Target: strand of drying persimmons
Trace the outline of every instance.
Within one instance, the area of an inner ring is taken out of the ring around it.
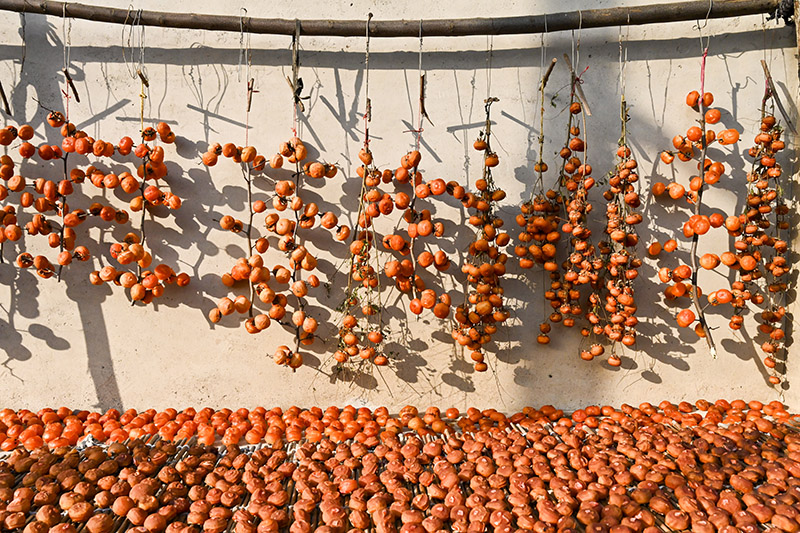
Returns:
[[[544,73],[540,81],[540,113],[539,154],[537,163],[534,165],[534,169],[538,176],[536,185],[532,190],[529,203],[532,207],[534,200],[534,195],[542,199],[546,198],[543,181],[543,174],[547,169],[547,165],[543,162],[544,143],[545,139],[544,135],[545,93],[545,88],[553,69],[557,62],[557,58],[553,58],[547,69]],[[541,42],[542,52],[540,69],[543,70],[545,53],[545,35],[543,32]],[[542,287],[546,286],[547,270],[542,267]],[[547,306],[544,299],[542,299],[542,316],[544,317],[546,312]],[[545,32],[547,27],[545,16]],[[542,331],[543,334],[547,332]]]
[[[419,154],[423,130],[423,117],[427,115],[424,107],[425,91],[425,81],[422,69],[423,51],[423,42],[422,19],[419,23],[418,80],[419,78],[419,97],[417,119],[417,130],[410,130],[416,134],[415,143],[415,151]],[[420,290],[417,283],[417,262],[414,250],[414,245],[416,240],[416,236],[410,236],[410,259],[412,264],[411,285],[413,297],[420,299]],[[416,187],[421,180],[418,174],[418,168],[421,158],[417,157],[415,165],[410,169],[412,192],[412,198],[410,206],[412,213],[412,221],[416,220],[416,206],[417,196]]]
[[[254,78],[251,78],[251,66],[250,33],[246,31],[246,28],[243,17],[240,17],[241,35],[240,44],[246,42],[244,49],[246,69],[245,70],[246,95],[245,104],[246,108],[245,115],[245,147],[249,146],[249,120],[253,93],[256,92],[254,88]],[[249,216],[246,234],[248,245],[248,256],[252,255],[254,248],[252,240],[253,219],[255,213],[252,198],[252,185],[251,164],[242,160],[240,164],[243,176],[247,186],[248,204]],[[254,315],[253,304],[256,297],[256,284],[252,278],[248,276],[248,283],[250,287],[250,305],[248,308],[248,316],[252,319]],[[246,9],[242,8],[246,12]]]
[[[633,211],[639,203],[638,195],[633,187],[633,183],[639,181],[636,173],[637,163],[628,145],[628,108],[625,96],[626,82],[627,50],[625,45],[621,26],[619,33],[619,71],[621,136],[619,140],[616,154],[619,159],[609,180],[609,188],[603,195],[609,203],[606,210],[607,230],[609,245],[606,250],[601,249],[601,253],[606,255],[605,275],[606,305],[603,309],[608,313],[613,313],[610,321],[606,319],[605,334],[612,342],[612,355],[609,359],[609,364],[621,362],[617,354],[618,343],[629,347],[635,344],[635,327],[637,320],[633,315],[636,309],[634,298],[633,281],[642,262],[636,256],[635,249],[638,239],[635,226],[642,221],[642,216]]]
[[[375,267],[376,291],[369,290],[368,295],[368,304],[372,306],[372,299],[373,293],[377,295],[378,318],[377,323],[377,331],[379,333],[371,338],[383,340],[383,327],[382,316],[384,307],[381,300],[381,290],[382,292],[380,271],[381,267],[379,253],[377,245],[378,241],[375,229],[375,224],[371,221],[370,226],[372,234],[372,247],[374,251],[375,261]],[[369,95],[369,75],[370,39],[370,22],[374,15],[370,12],[367,17],[365,35],[365,111],[364,118],[365,122],[364,129],[364,149],[369,153],[369,124],[371,120],[372,107]],[[367,171],[365,167],[363,183],[366,183],[367,175]],[[378,346],[380,342],[376,343],[372,342]],[[369,325],[369,318],[367,322]]]
[[[70,87],[74,88],[68,70],[70,62],[71,40],[71,29],[72,23],[70,18],[68,31],[66,15],[62,25],[62,30],[63,52],[64,56],[63,63],[63,71],[65,78],[65,87],[62,91],[65,101],[65,127],[69,128],[69,117]],[[61,224],[59,240],[59,253],[64,252],[64,235],[65,227],[64,218],[66,215],[66,196],[59,192],[61,219]],[[64,181],[69,179],[67,158],[69,154],[65,152],[62,157],[63,163],[63,169]],[[60,283],[64,265],[59,264],[57,275],[57,279]],[[66,13],[66,2],[64,5],[64,16]],[[78,98],[77,92],[74,92],[76,99]]]
[[[140,188],[140,193],[142,200],[142,205],[140,223],[140,243],[144,248],[146,235],[145,226],[147,201],[145,197],[145,191],[147,179],[147,167],[150,155],[149,156],[149,149],[143,158],[142,167],[142,182]],[[140,68],[137,72],[141,82],[140,95],[140,128],[142,143],[145,142],[144,112],[145,102],[147,95],[147,90],[150,83]],[[141,280],[142,270],[141,264],[137,260],[137,268],[138,276]],[[132,300],[131,305],[136,301]]]
[[[704,333],[712,358],[716,358],[716,347],[706,320],[703,307],[700,305],[698,283],[698,265],[697,252],[699,237],[697,233],[693,232],[690,258],[692,269],[692,276],[691,299],[697,312],[697,317]],[[698,166],[698,171],[704,174],[708,143],[708,139],[706,135],[706,107],[704,97],[704,88],[706,61],[708,52],[708,44],[703,51],[700,76],[700,97],[698,101],[700,113],[700,122],[702,149]],[[694,208],[694,215],[699,217],[705,183],[701,180],[696,196]]]
[[[293,97],[292,101],[293,109],[293,124],[292,128],[293,138],[293,147],[295,142],[294,139],[299,139],[297,131],[298,129],[298,108],[301,104],[300,98],[299,81],[299,54],[300,22],[296,20],[295,33],[293,39],[293,46],[292,69],[293,76],[292,83]],[[300,159],[295,158],[295,170],[294,174],[295,184],[295,196],[299,197],[301,185],[301,176],[303,173],[300,164]],[[293,226],[291,235],[292,249],[297,248],[301,244],[297,242],[300,217],[299,210],[295,210],[295,223]],[[299,349],[301,341],[302,325],[295,325],[295,348],[294,353],[299,355]],[[292,286],[301,281],[302,271],[302,267],[292,268]],[[295,294],[298,310],[305,313],[305,303],[303,298],[297,294]]]
[[[368,292],[366,302],[361,308],[362,314],[366,315],[367,329],[371,328],[369,318],[373,313],[375,305],[373,303],[374,289],[377,290],[377,306],[380,311],[377,334],[368,333],[368,337],[377,347],[382,340],[382,307],[380,295],[380,260],[377,248],[377,237],[371,215],[365,212],[365,207],[368,182],[377,171],[374,166],[373,157],[369,148],[369,123],[371,119],[371,101],[369,97],[369,45],[370,41],[369,24],[373,15],[369,12],[366,24],[365,81],[364,140],[359,156],[361,162],[360,173],[361,183],[356,221],[356,226],[364,229],[354,231],[349,250],[350,256],[348,272],[348,285],[341,308],[343,314],[342,325],[339,329],[340,349],[333,355],[339,364],[348,360],[350,355],[347,350],[356,345],[360,340],[353,330],[358,324],[351,311],[358,304],[352,286],[355,272],[358,271],[361,282]],[[369,255],[372,248],[376,264],[374,273],[369,272]],[[360,351],[363,361],[370,358],[369,351]],[[377,354],[372,355],[376,355],[372,362],[386,361],[385,356],[379,360]],[[376,287],[370,286],[370,279],[375,279]],[[354,338],[356,344],[350,344],[346,341]],[[365,347],[361,350],[375,350]],[[356,256],[360,259],[356,265]]]
[[[371,119],[371,103],[369,97],[369,44],[370,40],[369,31],[369,23],[373,15],[369,12],[366,25],[365,62],[365,101],[363,155],[362,161],[364,175],[361,180],[358,209],[354,227],[358,228],[364,208],[367,172],[366,163],[363,159],[370,160],[369,139],[369,123]],[[352,292],[353,270],[355,266],[355,259],[356,255],[353,251],[353,244],[358,238],[360,231],[356,230],[352,232],[351,245],[349,249],[350,257],[348,272],[348,283],[343,306],[343,312],[347,314],[352,306]],[[369,242],[365,245],[369,247]]]
[[[586,123],[586,119],[588,107],[585,96],[583,97],[579,96],[578,99],[581,104],[580,112],[583,142],[582,164],[579,170],[581,177],[578,192],[583,192],[583,201],[587,204],[582,208],[586,226],[588,226],[588,214],[591,210],[591,205],[588,199],[588,191],[591,186],[587,187],[587,183],[591,178],[591,185],[595,181],[590,177],[591,171],[591,166],[587,164],[588,154],[588,133]],[[596,298],[599,302],[597,270],[592,263],[595,278],[589,277],[589,283],[592,292],[589,297],[589,304]],[[587,251],[591,255],[586,260],[593,259],[598,258],[597,252],[591,240],[591,231],[586,238],[587,244]],[[588,64],[580,75],[575,75],[573,85],[575,91],[582,93],[580,86],[583,82],[581,76],[589,69]],[[615,352],[607,360],[611,366],[619,366],[621,361]],[[576,48],[579,53],[580,41],[579,40]],[[606,316],[606,323],[608,323],[608,317]],[[605,315],[605,309],[602,308]]]

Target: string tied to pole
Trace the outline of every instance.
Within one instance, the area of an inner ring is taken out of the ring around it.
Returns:
[[[299,75],[300,60],[299,57],[299,45],[301,29],[301,23],[299,19],[295,19],[295,29],[292,42],[292,78],[287,80],[293,92],[293,123],[292,132],[294,137],[297,137],[298,116],[298,112],[302,113],[306,110],[302,101],[310,98],[310,96],[302,97],[303,82]]]
[[[707,13],[702,24],[702,26],[699,20],[695,26],[698,29],[702,54],[700,79],[701,85],[700,96],[704,95],[705,70],[708,51],[710,43],[710,34],[704,42],[703,33],[703,29],[707,26],[713,7],[713,0],[709,0]]]
[[[581,72],[581,73],[576,75],[575,78],[575,83],[578,84],[583,84],[585,80],[582,79],[583,74],[584,74],[588,71],[589,67],[589,65],[587,65]]]
[[[622,99],[624,99],[626,84],[627,47],[623,44],[628,40],[630,31],[630,14],[628,14],[627,19],[626,34],[623,39],[622,25],[619,29],[619,86]]]
[[[244,6],[240,8],[239,23],[239,51],[237,69],[237,77],[238,81],[241,81],[241,74],[243,59],[247,62],[246,54],[249,53],[249,33],[247,33],[247,38],[248,42],[245,48],[246,21],[245,18],[247,14],[247,10]],[[245,77],[249,79],[249,72]],[[247,48],[247,53],[245,50]]]
[[[247,27],[247,20],[244,18],[247,14],[247,9],[242,7],[240,11],[240,43],[238,73],[238,78],[241,82],[241,65],[243,58],[245,64],[246,96],[245,136],[245,146],[249,145],[249,117],[252,105],[252,100],[253,94],[258,92],[255,88],[255,80],[251,75],[252,54],[250,44],[250,33]]]
[[[78,94],[72,79],[69,73],[71,46],[71,37],[72,19],[67,17],[67,3],[65,2],[62,7],[62,36],[63,58],[63,64],[62,71],[65,77],[65,88],[61,91],[65,99],[65,116],[68,121],[69,117],[70,89],[72,90],[72,94],[78,103],[80,102]]]
[[[369,97],[369,77],[370,35],[370,22],[374,15],[370,12],[367,17],[366,26],[365,55],[365,101],[364,124],[364,147],[368,152],[370,139],[369,138],[369,123],[371,120],[371,101]]]
[[[420,82],[418,112],[416,129],[412,129],[404,130],[404,134],[410,132],[416,134],[415,145],[415,150],[419,150],[421,144],[422,134],[424,130],[423,125],[423,119],[427,119],[432,125],[434,124],[428,115],[425,106],[425,76],[422,69],[423,41],[423,21],[419,20],[419,41],[418,64],[418,73]]]

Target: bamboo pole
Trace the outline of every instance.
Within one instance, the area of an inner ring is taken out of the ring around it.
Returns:
[[[418,37],[483,35],[532,34],[578,29],[701,20],[707,18],[727,18],[775,12],[781,0],[716,0],[710,4],[708,0],[694,0],[674,3],[586,10],[527,16],[438,20],[417,20],[369,21],[370,37]],[[136,16],[138,25],[216,31],[240,32],[244,26],[249,33],[294,35],[297,21],[293,19],[259,18],[189,13],[175,13],[117,8],[51,0],[0,0],[0,10],[59,16],[109,23],[124,24]],[[352,37],[364,36],[364,20],[300,20],[302,35]]]

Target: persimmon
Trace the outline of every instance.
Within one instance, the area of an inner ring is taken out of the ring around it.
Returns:
[[[706,253],[700,257],[699,262],[701,267],[708,270],[711,270],[715,268],[719,265],[720,261],[719,257],[715,254],[710,253]]]
[[[51,111],[47,116],[46,120],[51,127],[58,128],[62,126],[66,122],[63,114],[57,111]]]
[[[34,134],[34,130],[32,126],[26,124],[21,126],[17,129],[17,133],[18,137],[24,141],[27,141],[33,138]]]
[[[739,132],[734,129],[728,129],[724,130],[720,136],[720,140],[721,144],[735,144],[739,139]]]
[[[695,314],[692,310],[688,309],[684,309],[679,312],[676,318],[677,322],[680,327],[687,327],[694,322],[696,318]]]
[[[669,195],[672,199],[676,200],[685,196],[686,192],[684,187],[680,184],[673,182],[667,187],[667,191]]]
[[[721,112],[717,109],[710,109],[705,112],[704,118],[706,123],[711,124],[715,124],[720,121],[721,117]]]
[[[703,134],[702,129],[697,126],[691,126],[687,131],[686,136],[690,141],[694,142],[698,142],[702,138]]]
[[[749,255],[745,255],[738,258],[738,262],[742,269],[746,271],[750,271],[755,269],[757,267],[757,263],[753,256]]]
[[[699,235],[703,235],[708,232],[711,227],[710,222],[707,217],[700,217],[694,222],[693,227],[694,232]]]

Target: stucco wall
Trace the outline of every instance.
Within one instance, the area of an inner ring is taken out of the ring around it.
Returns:
[[[647,258],[636,286],[641,331],[636,350],[624,352],[622,368],[578,359],[579,331],[556,327],[549,347],[535,344],[536,328],[544,313],[540,272],[515,269],[502,281],[514,311],[489,352],[490,372],[477,375],[453,345],[446,324],[425,315],[419,319],[405,313],[407,297],[386,291],[393,364],[383,369],[367,366],[355,374],[332,372],[336,313],[346,276],[336,270],[347,256],[346,247],[316,229],[308,248],[319,254],[323,281],[331,283],[330,295],[320,287],[312,296],[312,311],[322,324],[322,339],[305,350],[306,365],[294,373],[273,363],[269,355],[291,336],[274,326],[258,335],[248,335],[233,316],[211,326],[205,314],[227,291],[218,280],[247,245],[241,236],[220,230],[216,222],[223,214],[245,217],[246,193],[238,168],[227,159],[209,170],[199,160],[209,142],[245,142],[245,83],[238,34],[146,28],[143,59],[151,82],[144,115],[147,121],[168,120],[179,139],[167,151],[170,189],[185,200],[178,214],[148,221],[148,240],[155,254],[193,276],[190,287],[170,290],[155,306],[131,306],[119,288],[90,286],[88,264],[71,265],[60,284],[9,265],[19,249],[7,244],[0,274],[0,404],[28,408],[61,404],[83,408],[343,404],[492,406],[506,410],[551,402],[567,409],[589,404],[734,397],[768,400],[782,397],[797,410],[800,373],[790,346],[785,385],[770,388],[751,325],[747,333],[732,334],[722,313],[710,312],[720,353],[715,361],[691,331],[678,331],[674,322],[675,305],[663,303],[656,262]],[[434,124],[424,126],[421,167],[427,176],[473,182],[480,174],[481,156],[470,147],[483,122],[483,100],[490,94],[499,98],[492,115],[495,144],[502,161],[494,177],[508,193],[503,212],[514,235],[516,205],[530,194],[537,143],[541,44],[540,36],[425,38],[422,62],[427,78],[427,109]],[[743,203],[745,152],[757,124],[764,83],[759,60],[766,59],[795,120],[797,88],[794,29],[755,16],[701,23],[703,36],[711,36],[705,82],[723,113],[722,124],[744,132],[738,150],[721,149],[736,178],[726,177],[704,198],[711,207],[738,213]],[[342,166],[337,178],[307,187],[307,198],[352,220],[359,185],[355,173],[362,136],[364,39],[301,38],[301,74],[311,98],[300,121],[300,135],[320,158]],[[658,152],[693,122],[692,113],[683,103],[686,92],[699,88],[701,33],[692,22],[621,29],[626,38],[626,96],[630,109],[629,135],[646,184],[670,171],[658,163]],[[74,20],[69,31],[71,69],[82,101],[70,103],[70,119],[93,136],[113,140],[138,132],[140,86],[130,75],[129,28]],[[13,123],[29,122],[55,144],[59,133],[42,125],[46,114],[35,102],[61,110],[64,27],[61,19],[26,14],[22,41],[20,14],[0,13],[0,77],[13,107]],[[395,167],[414,141],[408,126],[416,121],[419,41],[415,39],[373,39],[370,59],[371,147],[379,166]],[[593,114],[588,120],[589,159],[598,177],[610,169],[619,132],[619,27],[546,35],[545,61],[569,51],[580,37],[579,66]],[[274,2],[248,5],[249,17],[364,18],[370,10],[377,19],[503,16],[622,5],[627,2],[534,1],[462,2],[355,0],[351,2]],[[249,141],[267,154],[289,137],[292,118],[289,89],[284,79],[291,71],[290,37],[251,36],[255,88]],[[560,60],[547,87],[545,154],[553,169],[564,132],[568,74]],[[640,226],[642,243],[678,233],[687,211],[655,202],[643,188],[645,223]],[[460,206],[451,200],[431,203],[452,238],[441,246],[456,259],[470,239]],[[142,0],[136,8],[238,15],[236,3]],[[108,244],[125,233],[90,221],[78,230],[95,243],[94,268],[110,263]],[[456,267],[429,282],[458,294],[464,279]],[[706,291],[722,287],[732,279],[723,267],[700,277]],[[33,161],[20,167],[26,175],[59,177],[58,167]],[[718,254],[730,245],[722,229],[700,243]],[[72,202],[76,205],[104,193],[88,185]],[[256,182],[256,198],[268,199],[270,180]],[[595,208],[596,236],[600,233],[604,209]],[[689,165],[683,165],[681,179],[688,182]],[[602,208],[599,187],[592,196]],[[681,258],[689,243],[680,239]]]

